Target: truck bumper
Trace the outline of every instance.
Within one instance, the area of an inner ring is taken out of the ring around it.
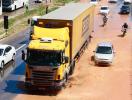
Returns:
[[[45,85],[45,83],[41,84],[42,85],[35,84],[31,78],[26,78],[25,80],[25,84],[28,84],[29,87],[33,87],[39,89],[58,89],[56,90],[60,89],[59,90],[63,87],[64,83],[64,81],[60,80],[55,80],[51,83],[53,84],[46,85],[48,84]]]

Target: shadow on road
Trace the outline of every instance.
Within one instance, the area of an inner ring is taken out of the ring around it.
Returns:
[[[21,63],[12,73],[12,74],[17,75],[24,75],[25,73],[25,63]]]
[[[98,67],[110,67],[110,65],[108,64],[103,64],[99,63],[101,64],[96,65],[98,64],[95,65]]]
[[[31,89],[28,88],[28,90],[25,86],[25,85],[24,81],[11,80],[7,80],[9,81],[6,81],[6,85],[5,89],[3,89],[6,93],[19,94],[35,95],[50,96],[55,96],[61,91],[50,89],[45,89],[47,90],[42,89],[44,90],[38,89],[31,87]]]
[[[117,36],[119,37],[124,37],[122,34],[120,35]]]

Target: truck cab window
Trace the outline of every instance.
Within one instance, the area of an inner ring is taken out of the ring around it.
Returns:
[[[53,52],[48,51],[50,52],[40,51],[36,51],[30,50],[32,51],[28,51],[28,56],[27,54],[28,58],[28,63],[32,65],[32,64],[35,65],[39,65],[43,66],[41,65],[46,66],[56,66],[60,65],[61,61],[61,53],[59,52],[55,52],[51,51]]]

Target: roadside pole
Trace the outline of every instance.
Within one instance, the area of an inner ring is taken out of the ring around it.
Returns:
[[[48,12],[48,0],[45,1],[45,8],[46,6],[45,11],[46,15]]]
[[[4,16],[4,27],[6,35],[7,37],[8,31],[8,27],[9,29],[8,22],[8,16]]]
[[[44,4],[45,6],[45,12],[47,15],[49,6],[51,4],[52,0],[45,0]]]

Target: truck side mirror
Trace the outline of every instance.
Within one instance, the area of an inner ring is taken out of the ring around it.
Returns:
[[[30,19],[28,19],[27,22],[29,25],[31,23]]]
[[[65,57],[64,60],[65,58],[65,63],[68,63],[69,59],[69,57]]]

